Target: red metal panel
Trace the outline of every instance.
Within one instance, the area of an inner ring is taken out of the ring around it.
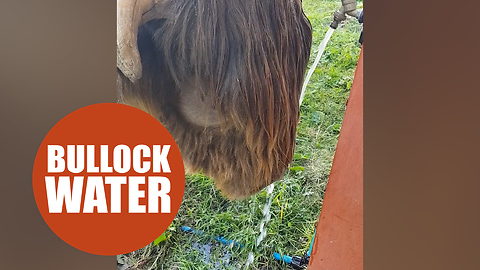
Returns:
[[[359,59],[341,131],[333,163],[321,213],[317,227],[316,236],[310,260],[308,270],[323,269],[329,270],[344,269],[363,269],[363,49],[361,50]]]

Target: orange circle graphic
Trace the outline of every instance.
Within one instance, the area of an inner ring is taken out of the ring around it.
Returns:
[[[38,208],[43,218],[55,234],[73,247],[86,252],[101,255],[115,255],[128,253],[143,247],[161,235],[168,227],[176,216],[182,201],[185,187],[185,173],[180,151],[173,138],[160,122],[145,112],[130,106],[111,103],[103,103],[84,107],[69,114],[59,121],[48,133],[41,144],[35,159],[33,171],[33,191]]]

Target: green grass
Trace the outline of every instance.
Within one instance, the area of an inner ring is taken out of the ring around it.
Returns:
[[[215,188],[211,179],[198,175],[187,176],[184,200],[178,214],[170,228],[166,233],[167,239],[156,246],[152,244],[127,256],[119,256],[119,260],[126,262],[134,269],[214,269],[214,263],[219,261],[227,251],[231,254],[229,266],[217,269],[240,269],[245,264],[249,252],[253,250],[255,260],[249,269],[287,269],[286,265],[280,263],[273,258],[273,252],[289,255],[303,255],[308,249],[321,209],[326,185],[343,118],[344,112],[360,49],[358,42],[361,27],[354,19],[350,19],[335,31],[307,88],[307,93],[301,108],[301,121],[298,127],[296,150],[293,163],[282,181],[276,182],[273,194],[274,198],[270,211],[272,217],[267,225],[267,235],[258,248],[255,246],[264,205],[267,199],[265,190],[245,201],[227,201]],[[313,62],[319,45],[327,30],[334,11],[339,8],[340,0],[303,0],[304,9],[313,26],[313,43],[309,67]],[[220,236],[243,243],[243,248],[226,246],[214,243],[209,236]],[[209,263],[204,263],[204,254],[193,248],[193,242],[200,246],[213,242]],[[195,235],[182,232],[179,226],[188,226],[206,232],[202,235]]]

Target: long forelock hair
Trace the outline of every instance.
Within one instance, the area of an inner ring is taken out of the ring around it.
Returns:
[[[229,198],[243,198],[253,194],[280,178],[292,159],[295,142],[296,129],[299,119],[299,98],[311,46],[311,25],[302,10],[300,0],[256,0],[252,1],[230,0],[175,0],[167,3],[162,11],[163,19],[148,22],[140,27],[138,41],[142,61],[143,75],[139,81],[131,83],[117,70],[120,101],[145,110],[163,123],[175,139],[181,151],[186,167],[190,172],[200,171],[214,179],[217,187]],[[197,104],[213,113],[213,125],[195,123],[185,114],[184,109]],[[189,99],[188,104],[182,104],[182,98],[189,95],[196,97]]]

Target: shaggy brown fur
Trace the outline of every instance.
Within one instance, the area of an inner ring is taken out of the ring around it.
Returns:
[[[188,171],[193,172],[201,171],[214,179],[217,187],[230,199],[244,198],[256,193],[266,186],[282,177],[284,171],[292,159],[299,116],[299,98],[311,46],[311,25],[301,9],[301,0],[174,0],[163,6],[161,11],[164,19],[147,22],[140,27],[138,37],[139,50],[141,55],[143,72],[141,80],[132,83],[117,70],[119,101],[142,109],[160,120],[176,140]]]

